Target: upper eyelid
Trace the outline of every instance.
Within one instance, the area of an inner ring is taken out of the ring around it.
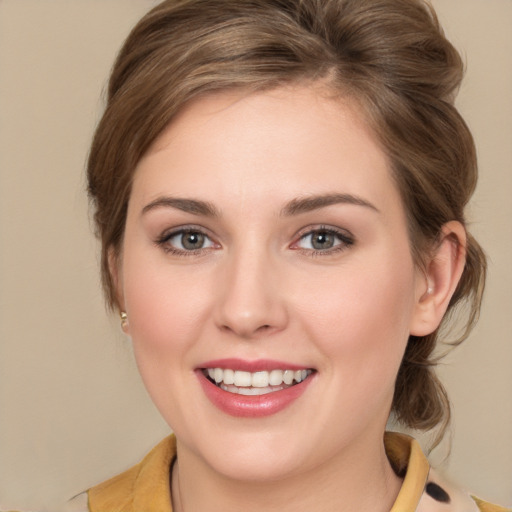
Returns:
[[[349,238],[353,240],[355,237],[348,229],[327,225],[318,225],[316,226],[310,226],[303,228],[296,233],[295,237],[295,241],[300,239],[315,232],[324,231],[332,233]]]
[[[202,234],[210,238],[215,238],[209,230],[203,227],[194,225],[187,224],[185,225],[178,226],[171,228],[166,229],[161,232],[161,234],[156,238],[161,239],[167,239],[182,233],[197,232]]]
[[[293,242],[289,245],[289,249],[311,255],[325,255],[323,256],[333,255],[338,252],[343,251],[354,245],[356,241],[355,237],[348,230],[337,227],[321,225],[319,226],[306,228],[298,233],[295,237]],[[325,249],[304,248],[299,245],[304,238],[313,234],[319,231],[323,231],[333,234],[338,237],[340,242],[332,247]]]
[[[220,248],[221,246],[217,240],[204,228],[191,225],[184,225],[165,230],[158,236],[154,240],[154,244],[165,252],[185,257],[194,255],[205,254],[205,251],[209,251]],[[210,246],[193,249],[182,249],[171,243],[171,239],[187,233],[199,233],[207,238],[211,244]]]

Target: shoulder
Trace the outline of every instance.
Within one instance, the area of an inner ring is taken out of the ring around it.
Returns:
[[[426,486],[418,507],[417,512],[512,512],[512,509],[503,507],[486,502],[473,496],[468,492],[457,486],[452,483],[433,469],[431,469],[428,478]]]
[[[424,512],[512,512],[512,508],[506,508],[489,503],[477,498],[454,484],[431,467],[421,449],[419,443],[409,436],[401,433],[393,432],[387,432],[384,439],[387,456],[396,474],[403,478],[403,485],[391,512],[403,512],[407,511]]]
[[[69,500],[64,509],[64,512],[89,512],[88,499],[87,492],[83,492]]]
[[[91,488],[86,492],[78,495],[69,502],[65,512],[93,512],[97,511],[122,512],[136,510],[162,510],[170,510],[169,470],[176,455],[176,442],[174,436],[169,436],[161,442],[146,455],[142,461],[126,471],[110,479]]]
[[[478,506],[480,512],[512,512],[512,508],[508,508],[492,504],[484,501],[474,496],[471,497],[474,499]]]

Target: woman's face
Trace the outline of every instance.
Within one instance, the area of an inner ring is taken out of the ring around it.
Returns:
[[[404,210],[386,158],[352,102],[328,99],[318,88],[297,87],[250,95],[218,94],[193,102],[161,136],[138,165],[130,198],[122,256],[117,268],[120,302],[128,315],[127,333],[131,336],[138,367],[152,399],[177,436],[180,450],[216,472],[235,478],[274,479],[335,463],[345,457],[379,447],[392,401],[395,379],[408,338],[418,319],[417,304],[427,284],[412,262]]]

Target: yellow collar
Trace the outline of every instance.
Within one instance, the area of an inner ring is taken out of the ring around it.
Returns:
[[[392,432],[386,432],[384,439],[386,453],[395,472],[404,479],[400,491],[390,512],[411,512],[416,510],[424,491],[428,476],[430,467],[428,462],[422,451],[418,442],[412,438],[403,434]]]
[[[159,443],[141,462],[125,472],[90,489],[88,493],[89,508],[90,512],[139,512],[143,511],[160,512],[172,512],[169,478],[169,468],[176,455],[176,436],[171,435]]]

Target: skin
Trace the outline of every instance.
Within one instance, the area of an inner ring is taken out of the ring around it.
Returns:
[[[245,96],[226,93],[205,97],[189,105],[155,143],[136,168],[120,261],[111,262],[121,307],[129,314],[125,329],[133,341],[135,357],[148,392],[178,438],[178,462],[173,473],[173,493],[176,510],[239,510],[242,501],[246,510],[390,510],[401,484],[389,465],[381,441],[391,406],[395,379],[410,334],[423,335],[437,328],[463,268],[464,229],[457,222],[446,225],[437,251],[423,272],[412,261],[405,213],[385,155],[351,101],[329,99],[319,87],[294,87]],[[220,358],[273,359],[315,369],[312,382],[298,399],[279,413],[261,418],[236,418],[217,409],[205,396],[194,370],[206,361]],[[190,227],[206,235],[203,247],[194,251],[184,249],[179,229]],[[297,199],[342,195],[343,201],[293,212]],[[334,230],[332,248],[313,251],[311,234],[323,229]],[[168,198],[204,201],[216,212],[190,211],[190,203],[174,203]]]

